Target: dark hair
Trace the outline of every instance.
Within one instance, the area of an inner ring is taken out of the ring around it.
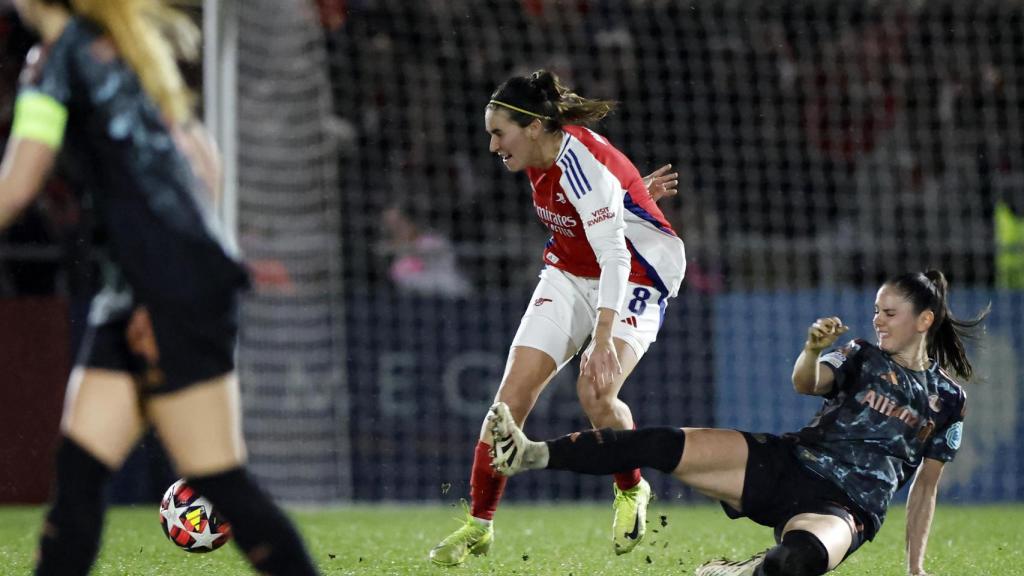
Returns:
[[[493,92],[488,107],[494,109],[503,108],[509,115],[512,121],[521,126],[526,126],[536,119],[541,119],[546,130],[555,131],[567,124],[590,125],[602,119],[616,107],[616,101],[583,98],[562,85],[555,74],[546,70],[539,70],[528,76],[516,76],[505,81]]]
[[[963,379],[970,380],[973,374],[973,368],[966,354],[963,340],[977,337],[981,330],[980,326],[991,311],[991,303],[974,318],[969,320],[959,319],[951,313],[948,303],[948,283],[943,273],[938,270],[929,270],[923,273],[908,273],[889,279],[885,284],[897,288],[912,304],[916,315],[926,310],[931,310],[935,314],[935,319],[927,335],[926,347],[928,355],[936,360],[941,368],[950,369]]]

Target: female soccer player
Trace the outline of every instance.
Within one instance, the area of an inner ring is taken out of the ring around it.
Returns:
[[[511,77],[494,92],[485,110],[485,127],[490,137],[489,150],[499,156],[510,172],[526,171],[531,183],[536,214],[553,233],[544,252],[545,267],[513,341],[496,400],[507,404],[515,420],[522,425],[548,381],[589,342],[582,356],[577,392],[583,408],[593,426],[629,429],[634,426],[629,407],[618,398],[619,389],[658,334],[668,298],[676,296],[686,268],[683,244],[656,205],[657,186],[669,181],[674,190],[675,174],[665,174],[667,167],[650,176],[651,191],[632,163],[603,137],[583,126],[599,121],[614,107],[612,102],[582,98],[566,89],[551,72],[539,71],[528,77]],[[459,565],[471,554],[487,553],[493,540],[492,520],[507,479],[491,470],[490,429],[484,425],[477,443],[471,477],[471,508],[466,523],[431,550],[430,559],[440,565]],[[631,550],[643,536],[650,488],[637,470],[624,470],[615,476],[614,550],[620,554]]]
[[[970,322],[953,317],[947,303],[947,283],[941,271],[900,275],[881,286],[876,297],[874,319],[877,345],[859,339],[821,355],[847,329],[837,317],[819,319],[809,328],[807,341],[795,364],[792,379],[797,392],[825,397],[821,410],[803,430],[780,437],[729,430],[661,427],[634,431],[590,430],[547,442],[529,442],[504,404],[493,406],[491,421],[497,471],[510,475],[526,469],[549,468],[601,475],[646,465],[666,472],[720,502],[731,519],[743,516],[774,529],[778,545],[743,562],[713,561],[696,569],[697,576],[817,576],[833,569],[880,529],[893,493],[917,472],[909,495],[906,540],[908,573],[923,576],[925,551],[943,465],[953,459],[960,445],[966,393],[945,370],[969,380],[973,371],[961,339],[984,320],[987,310]]]
[[[103,292],[93,302],[88,336],[68,385],[57,464],[55,495],[41,535],[37,575],[75,575],[88,573],[98,549],[104,510],[104,487],[112,471],[120,466],[148,424],[154,425],[177,470],[232,523],[236,541],[259,573],[278,575],[311,575],[317,573],[294,527],[246,473],[237,381],[234,372],[237,295],[249,282],[243,267],[223,244],[200,197],[203,176],[214,187],[219,171],[215,153],[195,120],[189,98],[176,65],[172,41],[181,46],[198,36],[189,18],[156,0],[15,0],[20,17],[40,34],[44,45],[30,54],[22,79],[10,141],[0,171],[0,228],[5,226],[35,197],[60,152],[95,207],[113,259]]]

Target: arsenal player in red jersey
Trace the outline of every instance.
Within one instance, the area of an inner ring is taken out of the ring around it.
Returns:
[[[677,176],[666,166],[644,179],[629,159],[602,136],[585,127],[602,119],[614,106],[613,102],[583,98],[561,85],[554,73],[539,71],[529,76],[510,78],[495,91],[485,110],[485,126],[490,138],[489,150],[499,156],[510,172],[526,171],[531,184],[536,214],[552,233],[543,253],[545,267],[513,341],[496,400],[507,404],[517,423],[522,425],[542,390],[557,372],[582,350],[577,392],[583,408],[594,427],[634,428],[630,408],[618,398],[620,388],[658,334],[668,299],[676,295],[686,270],[683,243],[655,203],[663,193],[674,193]],[[439,565],[459,565],[471,554],[486,554],[494,539],[492,519],[507,480],[491,469],[492,440],[487,426],[482,426],[471,475],[471,509],[465,524],[430,550],[430,560]],[[646,510],[652,491],[637,469],[615,475],[614,549],[619,555],[631,551],[644,535]]]

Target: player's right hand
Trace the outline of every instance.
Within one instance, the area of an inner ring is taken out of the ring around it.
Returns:
[[[849,328],[843,324],[840,318],[836,317],[830,317],[826,318],[819,318],[812,324],[808,330],[808,335],[804,348],[815,351],[819,351],[829,347],[842,335],[849,331]]]
[[[582,356],[580,368],[583,376],[589,380],[594,394],[598,398],[602,397],[613,383],[616,377],[622,374],[622,370],[612,338],[593,339],[587,349]]]

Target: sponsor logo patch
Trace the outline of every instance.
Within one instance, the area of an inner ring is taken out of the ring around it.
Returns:
[[[963,423],[962,421],[958,421],[949,428],[945,436],[947,445],[951,449],[956,450],[960,447],[962,438],[962,427]]]
[[[606,207],[592,212],[591,219],[587,220],[586,225],[589,227],[604,221],[612,219],[615,217],[615,213],[610,208]]]
[[[838,369],[846,362],[847,358],[842,350],[835,350],[821,357],[819,361],[827,363],[834,368]]]

